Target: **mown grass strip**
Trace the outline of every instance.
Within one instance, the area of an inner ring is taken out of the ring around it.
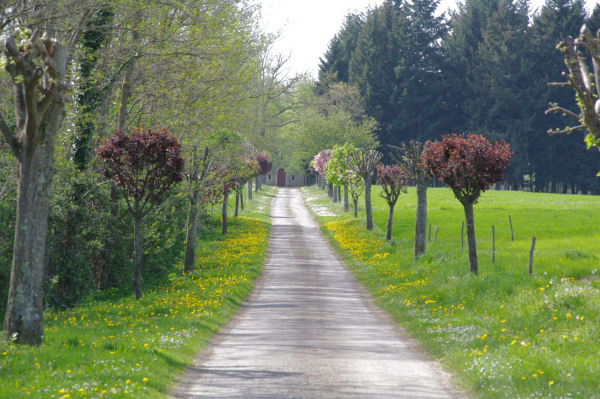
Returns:
[[[457,376],[457,383],[478,398],[600,398],[600,363],[597,358],[600,347],[600,283],[597,277],[597,254],[600,249],[597,227],[600,223],[600,197],[552,195],[488,191],[474,209],[480,262],[480,275],[469,274],[466,250],[460,253],[460,236],[462,210],[448,189],[429,189],[429,222],[440,227],[439,239],[428,244],[426,255],[414,262],[412,258],[414,219],[414,192],[410,192],[399,205],[394,224],[394,239],[389,244],[384,241],[386,205],[374,194],[376,229],[371,233],[364,229],[364,217],[355,220],[350,216],[321,216],[322,229],[359,279],[370,291],[380,305],[421,342],[422,346]],[[322,214],[341,213],[339,204],[332,204],[325,194],[314,187],[303,190],[310,199],[309,203]],[[515,242],[511,241],[509,229],[496,243],[497,251],[496,264],[491,264],[491,225],[501,226],[504,220],[508,226],[507,212],[515,223]],[[527,275],[529,245],[533,234],[538,238],[533,278]]]
[[[233,314],[253,287],[253,281],[260,274],[266,253],[269,233],[268,208],[275,189],[266,188],[246,209],[247,216],[231,217],[229,234],[223,238],[219,233],[218,219],[214,219],[215,226],[204,233],[198,243],[196,271],[188,276],[172,274],[167,284],[144,293],[143,300],[137,301],[132,297],[114,298],[103,301],[90,301],[67,311],[45,313],[45,344],[39,347],[26,347],[0,342],[0,398],[164,398],[173,381],[192,361],[195,355]]]

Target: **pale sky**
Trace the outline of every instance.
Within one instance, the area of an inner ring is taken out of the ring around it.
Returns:
[[[280,34],[274,49],[285,56],[290,56],[289,65],[289,71],[292,75],[307,72],[316,78],[318,69],[319,58],[323,55],[331,38],[338,32],[344,20],[345,15],[352,11],[364,11],[370,6],[381,4],[384,0],[254,0],[262,6],[262,26],[266,32]],[[440,6],[443,10],[456,8],[457,0],[441,0]],[[538,9],[543,4],[545,0],[532,0],[532,10]],[[599,0],[586,0],[588,13]]]

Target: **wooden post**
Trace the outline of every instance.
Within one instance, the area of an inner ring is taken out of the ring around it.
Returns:
[[[437,237],[439,230],[439,228],[441,227],[437,226],[435,232],[434,239],[434,243],[437,239]]]
[[[508,215],[509,222],[511,234],[511,241],[514,241],[514,235],[512,222],[511,217],[512,216]]]
[[[433,225],[429,224],[429,233],[428,242],[431,242],[431,232],[432,226]]]
[[[496,226],[492,225],[492,264],[496,263],[495,262],[495,227]]]
[[[464,226],[465,222],[463,219],[461,229],[461,253],[464,249]]]
[[[532,274],[533,258],[535,245],[536,241],[536,237],[532,237],[532,242],[530,250],[529,259],[529,275],[531,278]]]

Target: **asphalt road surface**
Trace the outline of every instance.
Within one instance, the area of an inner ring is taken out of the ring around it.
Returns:
[[[303,204],[301,193],[297,189],[281,188],[272,204],[272,227],[268,256],[263,273],[248,300],[226,328],[188,370],[172,394],[172,398],[259,398],[263,399],[306,398],[372,398],[383,399],[390,398],[423,399],[464,397],[451,388],[447,377],[434,362],[427,359],[372,302],[370,297],[336,256]]]

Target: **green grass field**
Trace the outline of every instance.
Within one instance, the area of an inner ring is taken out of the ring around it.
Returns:
[[[432,236],[439,225],[438,239],[428,242],[426,254],[417,261],[412,260],[416,194],[414,188],[401,198],[396,207],[393,238],[389,244],[384,241],[388,205],[378,196],[379,188],[373,190],[375,229],[372,233],[365,230],[363,212],[356,221],[349,215],[344,215],[341,205],[331,203],[324,191],[311,187],[303,189],[308,205],[322,215],[324,208],[342,216],[318,218],[327,234],[360,280],[365,284],[380,305],[421,342],[422,347],[454,374],[458,385],[480,398],[600,398],[600,362],[597,357],[600,347],[600,283],[598,276],[600,245],[600,196],[543,194],[499,191],[485,192],[475,208],[475,224],[480,274],[476,276],[469,273],[467,248],[461,249],[461,224],[464,217],[462,207],[447,188],[428,189],[428,224],[432,223]],[[537,238],[531,279],[527,273],[532,236]],[[492,225],[496,232],[496,261],[492,265]],[[512,218],[515,240],[511,241],[508,215]]]
[[[0,398],[156,398],[165,398],[175,376],[181,374],[208,340],[232,315],[252,288],[254,279],[260,274],[266,253],[269,230],[268,212],[274,189],[266,186],[239,218],[230,218],[229,234],[225,237],[221,236],[217,214],[214,215],[214,226],[210,229],[204,229],[198,241],[196,271],[187,277],[175,272],[165,285],[145,292],[142,300],[137,301],[132,297],[116,297],[101,301],[89,301],[66,311],[45,313],[45,344],[39,347],[25,347],[0,342]]]

